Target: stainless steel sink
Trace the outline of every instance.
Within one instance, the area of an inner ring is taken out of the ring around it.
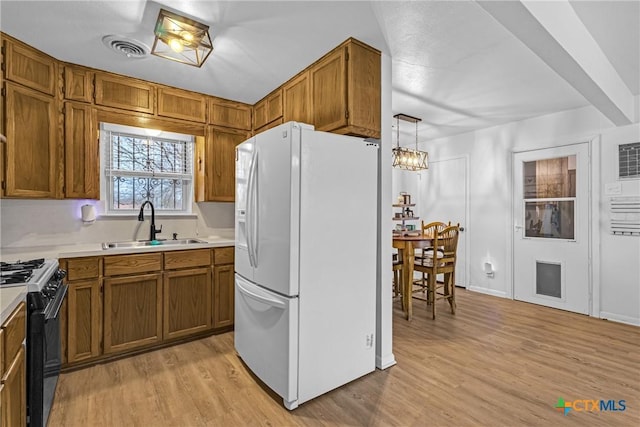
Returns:
[[[178,245],[201,244],[206,242],[198,239],[192,238],[185,238],[187,239],[167,240],[161,240],[151,241],[147,240],[141,241],[109,242],[102,243],[102,249],[106,250],[107,249],[130,248],[137,248],[153,246],[173,246]]]

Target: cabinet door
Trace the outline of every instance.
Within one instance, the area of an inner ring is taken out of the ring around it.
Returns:
[[[245,131],[213,127],[209,127],[207,131],[207,135],[205,143],[205,177],[204,181],[205,189],[205,201],[233,202],[235,198],[235,147],[244,141],[249,137],[249,133]]]
[[[2,396],[1,411],[2,425],[7,427],[22,426],[26,426],[26,386],[25,351],[22,346],[18,353],[11,363],[2,380]]]
[[[284,123],[282,117],[278,119],[273,121],[255,130],[255,134],[256,134],[260,133],[277,126]]]
[[[125,77],[100,73],[96,73],[95,78],[95,100],[96,104],[111,107],[147,113],[154,113],[154,87],[149,83]]]
[[[70,283],[69,284],[67,303],[67,356],[68,364],[99,356],[101,352],[100,345],[102,336],[101,332],[102,306],[100,280],[90,280]]]
[[[213,327],[216,328],[224,327],[233,325],[234,321],[234,264],[214,266],[214,289],[213,302],[214,306],[213,313]]]
[[[190,335],[210,329],[212,324],[212,299],[211,268],[206,268],[193,269],[165,272],[164,279],[164,330],[164,339],[172,339]]]
[[[3,334],[3,348],[4,370],[7,370],[21,348],[26,335],[26,304],[22,301],[15,310],[11,313],[2,326]]]
[[[204,123],[206,120],[206,107],[207,101],[204,95],[172,88],[158,87],[158,115],[167,117],[194,121]]]
[[[93,73],[89,70],[83,68],[67,65],[64,66],[64,95],[65,99],[84,102],[91,103],[93,98]]]
[[[135,275],[125,277],[104,279],[104,353],[109,354],[121,352],[158,343],[162,340],[162,280],[160,272],[155,274]]]
[[[58,172],[59,168],[57,152],[58,146],[58,115],[56,102],[54,98],[36,91],[6,81],[6,126],[7,130],[6,157],[6,185],[5,194],[9,197],[54,198],[58,195],[59,181]]]
[[[56,61],[52,58],[24,44],[5,39],[4,43],[5,49],[4,67],[6,79],[23,85],[49,95],[55,95],[57,70]]]
[[[251,106],[235,102],[227,101],[215,98],[210,98],[209,119],[209,123],[214,125],[243,130],[251,130]]]
[[[348,116],[349,128],[339,133],[368,137],[380,138],[381,120],[381,65],[380,52],[373,49],[352,39],[347,45],[349,54],[347,63],[348,69]]]
[[[96,115],[95,109],[89,105],[65,101],[65,198],[76,198],[99,199],[99,139],[97,134]]]
[[[283,122],[294,121],[305,123],[311,123],[312,117],[311,108],[310,89],[309,72],[306,71],[287,83],[283,86],[284,107],[283,116]]]
[[[312,113],[314,129],[321,131],[331,131],[347,125],[348,112],[347,107],[347,89],[346,46],[331,52],[320,61],[312,66],[310,70],[313,109]]]
[[[279,88],[267,96],[257,103],[255,105],[253,109],[253,129],[256,130],[262,128],[276,120],[281,119],[283,115],[283,111],[282,88]]]

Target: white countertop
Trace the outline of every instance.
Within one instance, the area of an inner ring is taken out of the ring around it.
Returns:
[[[4,323],[5,321],[10,315],[20,302],[24,300],[27,292],[27,288],[25,284],[24,286],[20,286],[4,288],[0,288],[0,324]]]
[[[217,236],[210,236],[206,238],[200,237],[196,238],[204,243],[177,245],[164,245],[130,248],[102,249],[102,243],[88,243],[48,246],[21,247],[11,248],[0,248],[0,261],[11,262],[18,260],[26,260],[38,258],[68,258],[92,256],[102,256],[127,254],[162,251],[168,251],[209,248],[235,246],[235,240]],[[24,300],[27,292],[27,286],[0,288],[0,323],[5,321],[20,302]]]
[[[167,245],[149,246],[134,248],[117,248],[104,250],[101,243],[84,243],[63,245],[49,246],[5,248],[0,248],[0,259],[7,262],[37,258],[68,258],[92,256],[101,256],[116,255],[162,251],[169,251],[234,246],[236,242],[232,239],[217,236],[197,237],[197,239],[206,243],[200,243],[180,245]]]

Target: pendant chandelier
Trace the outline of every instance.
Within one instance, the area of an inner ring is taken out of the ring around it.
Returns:
[[[393,158],[393,167],[412,171],[416,171],[428,169],[428,152],[418,150],[418,123],[422,119],[402,114],[397,114],[393,116],[396,118],[397,146],[392,150]],[[404,147],[400,147],[399,140],[400,136],[399,125],[400,120],[402,120],[415,123],[415,149],[416,150]]]

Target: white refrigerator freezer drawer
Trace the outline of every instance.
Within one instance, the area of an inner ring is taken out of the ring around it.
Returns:
[[[256,376],[283,398],[285,406],[291,410],[298,406],[298,299],[281,296],[256,285],[236,274],[235,279],[235,348],[239,355]]]

